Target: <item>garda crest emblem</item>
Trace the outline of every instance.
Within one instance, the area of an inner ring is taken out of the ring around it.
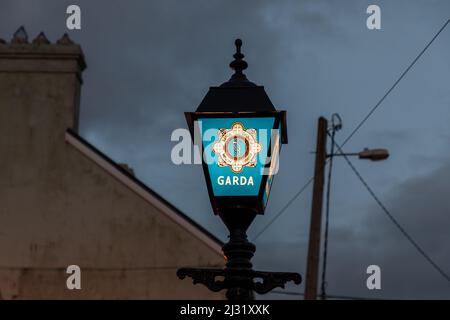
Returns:
[[[257,142],[256,133],[256,129],[245,129],[242,123],[237,122],[232,125],[231,129],[227,129],[223,128],[219,129],[219,133],[218,142],[214,143],[213,148],[214,152],[218,154],[218,165],[221,167],[229,166],[234,173],[240,173],[244,167],[256,167],[257,155],[262,149],[261,144]]]

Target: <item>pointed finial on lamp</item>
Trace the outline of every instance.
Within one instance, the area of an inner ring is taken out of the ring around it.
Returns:
[[[220,86],[226,87],[235,86],[257,86],[248,80],[246,76],[243,72],[248,66],[247,62],[243,60],[244,56],[241,51],[242,43],[242,39],[236,39],[234,43],[236,48],[236,53],[233,55],[234,59],[229,65],[235,72],[232,76],[229,81]]]
[[[247,62],[242,59],[246,56],[241,53],[242,41],[241,39],[236,39],[235,42],[236,49],[236,53],[232,56],[236,59],[230,63],[230,67],[235,71],[235,74],[243,75],[242,71],[246,69],[248,66]]]

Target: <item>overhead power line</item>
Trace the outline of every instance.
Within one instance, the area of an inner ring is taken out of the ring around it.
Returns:
[[[327,181],[326,198],[325,223],[324,240],[322,266],[321,291],[321,295],[322,299],[326,299],[327,294],[326,293],[327,282],[326,281],[327,257],[328,247],[328,238],[329,222],[331,190],[331,184],[333,163],[334,151],[335,146],[334,141],[335,134],[337,130],[335,126],[333,125],[332,131],[331,135],[328,131],[328,134],[331,138],[331,147],[329,161]]]
[[[377,196],[373,190],[364,179],[355,167],[347,156],[342,150],[341,146],[335,141],[339,153],[343,156],[347,163],[363,185],[382,210],[406,238],[425,259],[450,283],[450,276],[437,264],[413,238],[390,212]]]
[[[383,102],[392,91],[396,88],[399,83],[406,75],[427,50],[435,40],[447,26],[450,22],[449,18],[434,36],[414,59],[395,82],[371,109],[367,115],[360,122],[350,134],[344,141],[341,146],[344,146],[348,142],[361,127],[370,117]]]
[[[399,83],[406,75],[423,55],[428,49],[431,45],[442,32],[446,28],[450,22],[450,19],[448,19],[439,30],[427,44],[402,73],[394,83],[378,101],[371,109],[368,113],[359,123],[342,144],[343,147],[355,134],[385,100],[392,91],[396,88]],[[308,181],[288,202],[277,214],[257,235],[253,240],[257,238],[284,213],[287,208],[302,194],[313,181],[313,177],[308,180]]]
[[[287,208],[291,205],[300,194],[306,190],[309,185],[313,180],[313,178],[311,178],[297,193],[294,197],[289,200],[286,204],[278,213],[252,240],[253,241],[255,241],[261,234],[265,232],[266,229],[270,227],[270,225],[274,223],[277,218],[282,215]]]

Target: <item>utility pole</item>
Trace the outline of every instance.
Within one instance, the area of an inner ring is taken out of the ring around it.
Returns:
[[[311,214],[309,239],[307,265],[305,287],[305,300],[315,300],[317,295],[318,281],[318,276],[320,249],[321,228],[322,218],[322,210],[325,166],[327,155],[326,149],[328,122],[324,117],[320,117],[318,122],[317,142],[314,175],[314,179]]]

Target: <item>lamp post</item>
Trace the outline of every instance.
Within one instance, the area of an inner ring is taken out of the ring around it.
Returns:
[[[282,144],[287,144],[286,112],[276,110],[266,93],[263,86],[259,86],[249,81],[243,72],[248,66],[241,51],[242,41],[238,38],[235,42],[236,52],[230,66],[235,71],[230,79],[218,87],[211,87],[195,112],[186,112],[185,116],[194,142],[202,152],[202,164],[209,196],[214,213],[220,217],[229,231],[229,241],[222,248],[227,260],[225,269],[182,268],[177,271],[178,278],[192,277],[194,284],[201,283],[213,291],[227,290],[226,297],[231,300],[248,300],[253,298],[253,291],[263,295],[276,287],[283,287],[288,280],[300,285],[301,276],[296,273],[253,271],[251,260],[256,249],[255,245],[248,241],[246,231],[258,214],[264,214],[274,176],[278,169],[278,157]],[[254,282],[255,278],[261,279],[263,282]]]
[[[390,155],[387,149],[365,149],[356,153],[342,153],[341,151],[335,154],[335,142],[334,137],[336,132],[342,128],[342,122],[339,114],[333,114],[332,118],[331,129],[328,128],[328,121],[323,117],[319,117],[318,124],[316,154],[313,193],[310,226],[307,263],[305,285],[305,300],[312,300],[316,299],[317,295],[320,247],[322,210],[325,168],[327,157],[329,160],[329,166],[327,192],[329,196],[330,190],[330,184],[333,159],[336,156],[357,156],[361,159],[376,161],[386,160]],[[322,299],[325,299],[325,283],[326,257],[327,253],[325,244],[323,265],[322,272],[322,284],[321,293]],[[331,152],[327,154],[326,146],[327,142],[327,135],[331,136]],[[325,225],[325,239],[327,239],[328,225]],[[327,213],[329,208],[327,206]]]

